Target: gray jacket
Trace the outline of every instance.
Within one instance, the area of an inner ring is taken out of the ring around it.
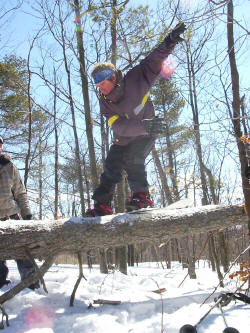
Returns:
[[[161,66],[163,61],[172,51],[176,43],[167,37],[148,56],[140,62],[141,63],[128,71],[124,77],[119,70],[117,76],[118,81],[116,86],[109,95],[105,96],[102,93],[99,100],[100,106],[100,111],[107,119],[109,127],[113,130],[114,136],[114,143],[118,145],[125,145],[139,137],[148,136],[144,126],[143,119],[151,119],[155,116],[153,104],[149,96],[149,93],[151,88],[155,82],[161,70]]]
[[[4,218],[4,217],[13,215],[17,213],[21,213],[22,217],[28,215],[32,215],[27,197],[26,190],[21,178],[18,170],[13,164],[10,159],[8,155],[1,154],[0,157],[0,218]]]

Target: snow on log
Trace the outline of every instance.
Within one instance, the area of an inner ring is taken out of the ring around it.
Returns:
[[[132,212],[93,218],[87,218],[75,217],[57,220],[39,220],[23,221],[9,220],[0,223],[0,256],[1,260],[8,259],[16,259],[26,257],[27,249],[34,258],[43,259],[60,253],[85,251],[94,248],[106,248],[145,242],[154,242],[161,243],[171,238],[178,238],[195,234],[248,223],[248,217],[244,212],[242,206],[237,205],[233,206],[204,206],[196,208],[184,208],[178,209],[162,208],[144,209]]]

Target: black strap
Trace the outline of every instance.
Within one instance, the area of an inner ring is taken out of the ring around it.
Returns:
[[[242,293],[223,293],[216,298],[213,300],[222,306],[224,306],[228,305],[231,301],[232,299],[237,300],[239,300],[247,304],[250,304],[250,297]]]
[[[228,293],[231,297],[231,294],[233,298],[237,300],[239,300],[248,304],[250,304],[250,297],[249,297],[246,295],[242,293],[238,293],[234,294]]]

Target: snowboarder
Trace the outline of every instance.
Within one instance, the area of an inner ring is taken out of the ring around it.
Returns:
[[[186,29],[185,23],[180,22],[151,53],[136,66],[127,72],[125,76],[111,63],[98,63],[94,68],[92,72],[93,79],[100,92],[99,100],[100,106],[100,111],[106,118],[109,126],[113,131],[114,139],[106,158],[104,165],[104,171],[101,176],[99,186],[96,188],[92,197],[94,200],[94,208],[87,211],[86,216],[100,216],[113,214],[111,207],[111,202],[116,184],[121,181],[123,168],[127,174],[127,178],[132,194],[131,200],[127,205],[127,211],[149,207],[153,207],[153,202],[150,197],[145,166],[145,159],[153,148],[155,137],[164,131],[164,124],[163,119],[157,118],[155,116],[154,108],[149,96],[150,91],[161,71],[163,62],[172,51],[177,43],[184,40],[180,36]]]

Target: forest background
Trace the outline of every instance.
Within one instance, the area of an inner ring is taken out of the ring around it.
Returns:
[[[96,89],[90,76],[91,70],[98,61],[110,61],[125,72],[145,57],[181,19],[188,26],[184,42],[176,47],[170,60],[178,66],[170,79],[160,77],[151,93],[157,115],[164,117],[167,124],[166,133],[157,139],[155,146],[147,161],[150,189],[156,207],[164,207],[186,197],[193,205],[208,204],[229,204],[243,202],[249,190],[244,172],[246,161],[245,144],[239,139],[249,133],[249,69],[247,65],[249,57],[249,22],[250,4],[248,0],[235,1],[183,0],[133,1],[103,0],[73,1],[43,0],[35,1],[12,0],[0,4],[1,33],[0,38],[1,57],[0,62],[0,135],[5,138],[4,151],[9,153],[22,174],[35,218],[40,219],[55,217],[80,216],[91,206],[91,193],[98,183],[103,163],[112,140],[111,134],[104,120],[100,115]],[[114,204],[115,212],[123,211],[125,201],[130,196],[125,174],[123,181],[117,188]]]

